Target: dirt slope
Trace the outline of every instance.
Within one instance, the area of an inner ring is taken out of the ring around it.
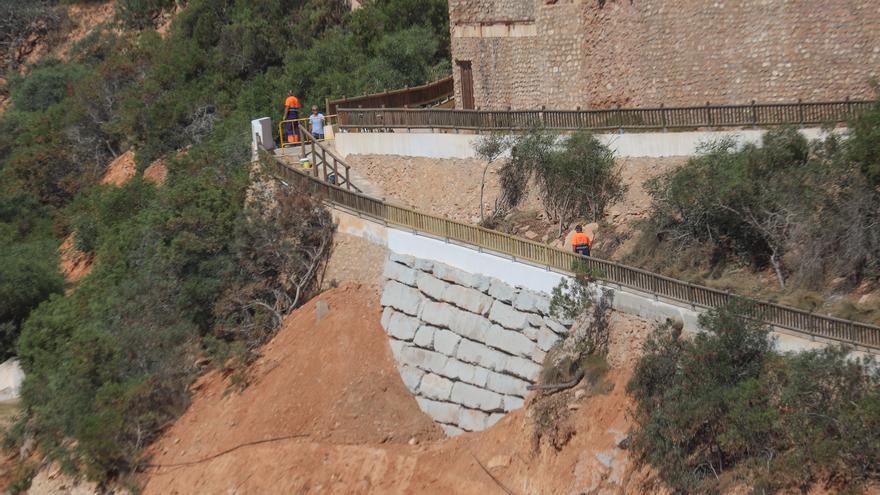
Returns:
[[[136,175],[137,169],[135,159],[135,153],[133,149],[132,148],[120,155],[110,163],[101,181],[101,184],[108,184],[116,186],[122,186]]]
[[[68,282],[75,283],[90,273],[94,261],[93,257],[77,249],[75,243],[75,233],[67,236],[59,248],[59,260],[60,270]]]
[[[387,198],[422,211],[446,216],[460,221],[475,222],[479,220],[479,185],[485,162],[474,159],[439,159],[408,157],[392,155],[349,155],[346,160],[357,171],[380,189]],[[623,200],[608,209],[607,222],[609,226],[628,232],[630,222],[649,217],[651,202],[650,197],[643,187],[645,181],[685,163],[688,157],[649,158],[645,157],[629,157],[616,160],[621,169],[623,182],[629,187]],[[558,240],[558,227],[547,222],[539,216],[535,220],[516,227],[519,235],[530,233],[527,237],[548,242]],[[502,163],[491,165],[487,174],[484,201],[487,211],[491,211],[500,192],[499,178],[497,172]],[[541,206],[534,192],[519,209],[526,211],[539,210]]]
[[[533,421],[526,409],[513,413],[485,432],[447,439],[421,411],[401,382],[379,322],[379,304],[374,291],[352,283],[324,293],[289,317],[279,335],[266,348],[250,373],[249,386],[242,392],[230,391],[229,382],[214,372],[199,382],[191,409],[153,446],[155,468],[149,469],[144,494],[224,493],[459,493],[470,494],[503,493],[500,483],[513,493],[624,493],[642,493],[653,490],[640,472],[633,475],[626,451],[615,447],[629,427],[624,389],[629,372],[614,368],[607,377],[612,387],[606,395],[583,394],[562,407],[568,418],[560,422],[564,446],[559,450],[542,441],[536,449],[533,443]],[[626,341],[645,335],[648,327],[644,322],[617,315],[612,323]],[[243,444],[298,434],[306,436],[253,445]],[[330,311],[320,320],[318,305],[329,304]],[[627,343],[612,343],[612,353],[627,349]],[[625,363],[625,358],[614,358],[611,365]]]

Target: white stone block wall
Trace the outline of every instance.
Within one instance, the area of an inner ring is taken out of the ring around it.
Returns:
[[[421,409],[441,425],[446,433],[451,436],[467,431],[478,431],[489,427],[511,410],[522,407],[528,386],[536,381],[547,351],[562,337],[567,328],[549,314],[550,296],[510,285],[498,279],[468,272],[437,262],[391,252],[384,266],[385,285],[381,300],[383,308],[382,325],[391,340],[390,344],[404,384],[416,397]]]

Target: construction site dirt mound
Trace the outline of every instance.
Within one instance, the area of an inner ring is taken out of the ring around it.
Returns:
[[[134,177],[137,172],[134,150],[130,149],[116,158],[109,164],[105,173],[101,180],[101,184],[107,184],[117,186],[122,186]]]
[[[159,186],[164,185],[167,178],[168,170],[164,159],[160,159],[152,163],[144,170],[143,175],[144,180],[151,182]]]
[[[262,349],[260,358],[246,374],[247,388],[237,389],[232,378],[213,371],[196,383],[192,406],[150,449],[152,467],[147,469],[144,494],[229,493],[460,493],[467,494],[504,493],[655,493],[650,474],[633,469],[626,450],[617,447],[629,428],[625,387],[630,372],[624,368],[611,368],[600,391],[572,389],[558,411],[565,440],[559,448],[547,442],[535,442],[536,423],[530,408],[513,412],[489,430],[448,439],[418,407],[400,379],[381,325],[378,298],[373,290],[357,284],[347,284],[323,293],[288,317],[276,338]],[[645,323],[624,317],[611,320],[615,328],[636,324],[640,335]],[[631,339],[634,332],[620,332]]]
[[[367,288],[379,293],[381,288],[383,265],[387,252],[386,248],[354,235],[337,232],[334,236],[334,245],[324,275],[322,288],[327,289],[350,282],[355,282],[363,284]]]
[[[474,159],[438,159],[389,155],[350,155],[345,159],[358,173],[381,190],[381,194],[388,199],[418,210],[448,217],[459,221],[474,222],[479,221],[480,184],[485,162]],[[501,163],[488,169],[483,201],[486,209],[491,211],[500,192],[497,170]]]
[[[477,159],[440,159],[391,155],[349,155],[345,160],[388,199],[419,210],[471,223],[479,222],[480,184],[485,162]],[[595,228],[597,237],[631,234],[633,222],[648,218],[651,210],[651,198],[644,186],[645,181],[685,164],[688,157],[626,157],[617,159],[627,191],[622,200],[608,208],[602,229]],[[537,191],[531,191],[526,200],[518,209],[520,213],[511,216],[512,220],[501,229],[531,239],[560,246],[564,244],[565,234],[559,235],[558,224],[548,221],[540,212],[540,199]],[[491,212],[500,193],[499,169],[502,161],[488,167],[483,203],[487,212]],[[614,259],[619,259],[631,250],[631,242],[623,245],[614,255]],[[592,223],[583,219],[584,224]]]

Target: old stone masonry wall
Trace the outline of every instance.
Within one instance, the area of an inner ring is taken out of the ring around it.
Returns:
[[[500,280],[466,272],[437,262],[391,253],[385,264],[383,275],[387,278],[381,300],[383,308],[382,325],[391,339],[391,347],[404,383],[416,397],[421,409],[441,425],[448,435],[453,436],[463,432],[483,430],[498,421],[505,413],[523,406],[528,385],[536,381],[546,354],[567,329],[549,315],[549,296],[508,285]]]

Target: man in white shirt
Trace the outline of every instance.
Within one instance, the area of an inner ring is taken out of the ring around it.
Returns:
[[[319,112],[317,106],[313,106],[311,115],[309,117],[311,132],[315,139],[320,140],[324,140],[324,134],[325,118],[323,114]]]

